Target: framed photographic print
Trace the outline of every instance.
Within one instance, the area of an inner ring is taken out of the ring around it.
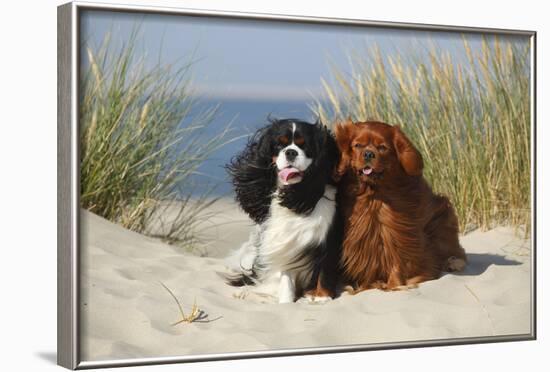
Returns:
[[[71,369],[506,341],[529,340],[536,338],[535,289],[535,75],[536,35],[535,31],[493,29],[167,8],[72,2],[58,7],[58,364]]]

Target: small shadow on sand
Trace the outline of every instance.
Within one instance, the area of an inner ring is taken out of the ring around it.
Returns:
[[[37,356],[42,359],[53,364],[57,364],[57,353],[52,351],[42,351],[36,353]]]
[[[475,276],[483,274],[491,265],[504,266],[515,266],[520,265],[523,263],[518,261],[509,259],[503,256],[494,254],[485,254],[471,253],[466,255],[468,260],[466,267],[464,271],[459,273],[452,273],[458,275],[471,276]]]

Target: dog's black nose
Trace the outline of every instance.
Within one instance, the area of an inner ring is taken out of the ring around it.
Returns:
[[[288,161],[292,161],[298,156],[298,152],[296,150],[292,149],[288,149],[285,151],[285,155]]]
[[[366,161],[370,161],[370,160],[375,158],[375,154],[371,151],[368,151],[368,150],[364,153],[364,157]]]

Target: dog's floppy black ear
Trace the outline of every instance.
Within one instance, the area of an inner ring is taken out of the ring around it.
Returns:
[[[271,201],[271,195],[274,191],[276,184],[276,175],[273,169],[273,161],[271,151],[271,138],[270,127],[268,126],[257,131],[249,140],[243,151],[233,158],[226,168],[231,177],[236,195],[236,199],[242,208],[250,217],[255,223],[262,223],[267,218]]]
[[[323,165],[329,170],[330,176],[331,179],[333,174],[338,163],[340,157],[340,153],[334,136],[330,129],[319,120],[317,125],[319,126],[321,138],[319,142],[323,148],[321,160],[327,162]]]
[[[325,141],[327,168],[329,172],[328,176],[331,183],[337,182],[340,180],[340,176],[338,174],[338,168],[340,164],[341,160],[341,154],[338,147],[334,134],[326,127],[324,128],[325,134]]]

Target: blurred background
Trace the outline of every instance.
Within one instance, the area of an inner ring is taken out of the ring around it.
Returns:
[[[208,204],[211,198],[231,196],[231,187],[223,166],[243,148],[249,134],[268,123],[268,117],[281,118],[291,117],[314,122],[318,117],[327,125],[348,117],[357,120],[375,119],[403,126],[425,157],[425,175],[436,191],[450,195],[459,216],[462,231],[499,225],[528,226],[530,217],[530,53],[528,37],[412,30],[203,17],[95,11],[87,10],[81,17],[81,96],[82,185],[83,207],[135,230],[143,231],[159,200],[184,200],[189,215],[189,201]]]

